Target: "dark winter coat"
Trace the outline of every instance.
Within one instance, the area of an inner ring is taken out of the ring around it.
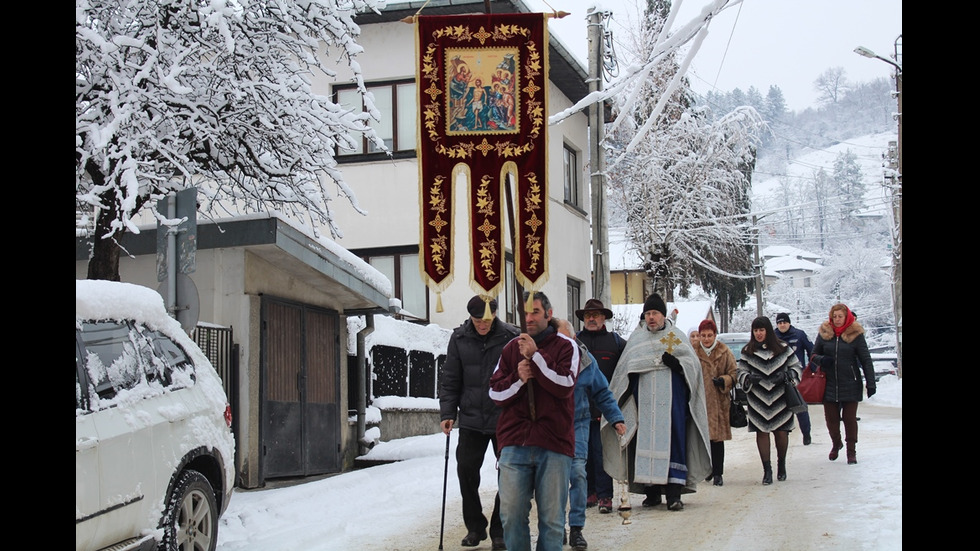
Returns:
[[[596,360],[599,368],[607,381],[611,379],[619,359],[627,341],[614,332],[610,332],[603,326],[597,331],[580,330],[576,336],[586,347]],[[603,412],[591,401],[590,410],[593,419],[598,420]]]
[[[776,329],[774,330],[775,336],[795,349],[796,355],[802,366],[807,366],[808,358],[812,353],[813,345],[804,331],[790,324],[790,328],[784,333]]]
[[[500,409],[488,395],[489,381],[504,346],[521,332],[517,328],[497,318],[486,336],[479,336],[470,319],[468,319],[454,331],[447,346],[447,356],[439,383],[440,420],[455,419],[455,426],[488,434],[495,434]]]
[[[873,364],[862,326],[856,321],[846,328],[839,338],[835,336],[830,320],[821,323],[811,356],[815,363],[821,366],[826,376],[825,402],[862,402],[864,392],[862,378],[862,374],[869,388],[876,388]]]

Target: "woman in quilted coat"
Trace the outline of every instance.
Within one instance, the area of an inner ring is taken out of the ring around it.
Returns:
[[[821,324],[813,349],[812,360],[821,366],[826,376],[827,384],[823,403],[826,423],[832,440],[832,449],[829,454],[830,461],[836,460],[842,447],[840,425],[843,419],[845,434],[847,464],[856,464],[856,445],[858,438],[858,427],[857,416],[858,404],[863,398],[862,386],[866,386],[867,396],[871,397],[876,391],[874,368],[862,326],[856,321],[856,317],[846,305],[839,303],[831,307],[829,318]]]
[[[693,345],[701,364],[703,374],[711,452],[712,473],[705,481],[712,481],[715,486],[723,486],[724,454],[724,441],[732,439],[732,435],[729,415],[730,401],[730,391],[735,386],[736,367],[735,358],[728,346],[717,339],[717,327],[713,320],[705,319],[700,324],[698,330],[699,340]]]
[[[801,379],[802,367],[793,349],[775,336],[769,317],[761,316],[754,319],[751,325],[753,338],[743,348],[737,363],[736,376],[741,387],[746,393],[748,404],[748,431],[756,433],[756,443],[764,468],[763,485],[772,484],[772,472],[770,458],[771,449],[770,432],[775,442],[778,463],[777,480],[787,480],[786,455],[788,447],[789,432],[795,428],[795,416],[786,404],[785,393],[788,385],[796,386]]]

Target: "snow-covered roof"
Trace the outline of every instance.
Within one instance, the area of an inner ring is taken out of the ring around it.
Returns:
[[[820,270],[822,266],[811,261],[790,256],[781,256],[766,260],[765,265],[765,270],[767,273],[771,271],[779,273],[793,271],[806,271],[815,272]]]
[[[610,228],[608,232],[608,261],[611,271],[636,270],[642,269],[643,262],[638,252],[625,236],[625,232],[621,229],[616,229]]]
[[[814,261],[821,259],[821,255],[791,246],[787,245],[774,245],[763,248],[760,252],[760,256],[764,259],[779,257],[788,257],[799,258]]]

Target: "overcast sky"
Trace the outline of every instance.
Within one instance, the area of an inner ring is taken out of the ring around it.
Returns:
[[[712,89],[726,93],[737,87],[745,91],[753,85],[765,95],[770,85],[777,85],[783,92],[789,109],[796,111],[817,106],[813,82],[824,70],[842,66],[849,81],[866,82],[879,77],[891,78],[893,67],[884,61],[862,57],[852,51],[859,45],[867,47],[883,57],[892,58],[896,38],[902,33],[902,0],[745,0],[724,10],[710,23],[708,35],[695,58],[688,73],[693,89],[702,94]],[[549,22],[549,28],[585,65],[588,46],[586,16],[592,6],[614,13],[610,25],[615,41],[627,41],[629,28],[637,21],[638,6],[645,3],[634,0],[542,0],[524,0],[529,7],[546,12],[554,10],[570,12],[570,16]],[[673,3],[679,10],[674,28],[693,19],[711,0],[680,0]],[[624,45],[617,45],[617,52],[623,56]]]

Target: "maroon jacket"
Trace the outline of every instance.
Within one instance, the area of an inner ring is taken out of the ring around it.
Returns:
[[[540,339],[535,339],[538,350],[531,359],[535,402],[535,420],[531,419],[526,385],[519,379],[517,367],[522,358],[516,338],[506,344],[490,380],[490,397],[502,408],[497,425],[497,438],[498,450],[508,446],[537,446],[559,453],[574,457],[575,440],[574,423],[574,389],[579,367],[579,348],[572,339],[557,333],[549,326]]]

